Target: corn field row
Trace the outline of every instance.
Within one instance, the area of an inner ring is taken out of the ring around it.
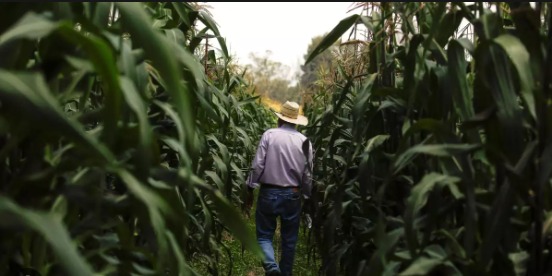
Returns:
[[[130,275],[191,274],[194,270],[188,265],[194,257],[207,264],[213,274],[217,273],[218,257],[225,253],[221,235],[228,230],[242,240],[247,249],[258,252],[255,239],[242,222],[240,211],[231,204],[240,202],[241,187],[262,130],[273,124],[270,111],[259,106],[247,92],[248,88],[242,74],[231,66],[225,44],[213,20],[207,13],[188,3],[106,3],[3,3],[0,18],[0,83],[1,121],[0,230],[0,271],[7,275],[83,275],[102,274]],[[208,30],[218,36],[224,57],[217,59],[212,48],[201,60],[194,55]],[[206,26],[200,30],[195,27],[199,22]],[[115,9],[120,17],[115,21]]]
[[[364,52],[352,62],[339,61],[328,81],[315,89],[330,92],[320,93],[304,109],[313,124],[305,131],[317,150],[314,175],[317,179],[318,213],[313,225],[312,250],[322,254],[324,274],[365,275],[543,275],[552,272],[550,228],[551,202],[550,162],[552,155],[551,109],[552,85],[552,16],[550,3],[513,3],[479,2],[470,5],[463,3],[383,3],[372,3],[371,14],[354,14],[342,20],[310,55],[309,60],[329,47],[352,27],[360,24],[371,34],[359,48]],[[475,38],[456,36],[464,21],[474,26]]]
[[[261,133],[275,124],[274,115],[251,94],[252,88],[229,55],[224,38],[211,17],[198,3],[162,2],[136,3],[1,3],[0,18],[0,272],[5,275],[194,275],[199,270],[191,264],[203,263],[211,275],[233,274],[219,269],[222,255],[234,259],[223,238],[230,232],[250,251],[261,256],[253,233],[248,232],[239,209],[245,192],[242,187]],[[352,28],[363,26],[371,35],[355,47],[355,59],[336,59],[330,74],[319,78],[302,110],[312,124],[302,129],[315,145],[315,207],[309,258],[322,258],[321,275],[540,275],[551,273],[552,186],[550,181],[552,154],[552,7],[549,3],[441,2],[369,3],[378,8],[349,16],[337,24],[310,55],[307,62],[329,48]],[[474,40],[456,36],[466,21],[475,29]],[[208,37],[217,41],[221,51],[201,47]]]

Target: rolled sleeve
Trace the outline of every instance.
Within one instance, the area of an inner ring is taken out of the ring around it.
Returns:
[[[255,188],[259,187],[259,181],[265,168],[266,152],[267,152],[268,142],[267,133],[265,132],[262,136],[257,149],[255,156],[253,160],[252,167],[250,173],[246,182],[247,187],[251,188]]]

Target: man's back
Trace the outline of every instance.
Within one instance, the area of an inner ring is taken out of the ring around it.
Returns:
[[[307,138],[301,133],[296,130],[293,125],[285,124],[279,127],[267,130],[263,134],[256,153],[253,164],[253,170],[248,179],[247,185],[252,188],[262,183],[286,187],[296,187],[303,186],[302,190],[307,191],[304,196],[310,196],[311,178],[309,171],[305,169],[305,155],[302,150],[303,143]],[[309,163],[312,169],[312,145],[309,144]]]
[[[300,186],[305,168],[305,158],[302,149],[302,145],[306,138],[305,136],[293,128],[284,126],[267,130],[263,135],[263,139],[265,139],[268,144],[265,162],[265,169],[260,179],[260,183],[265,183],[282,186]]]

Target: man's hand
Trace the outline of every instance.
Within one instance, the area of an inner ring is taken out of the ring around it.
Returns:
[[[303,206],[302,210],[304,214],[303,218],[305,224],[309,230],[312,226],[312,218],[314,217],[315,209],[315,205],[314,207],[315,201],[310,197],[303,199]]]

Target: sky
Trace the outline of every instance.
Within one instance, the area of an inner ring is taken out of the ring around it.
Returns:
[[[221,35],[225,37],[230,54],[236,57],[240,65],[250,63],[249,54],[254,53],[263,56],[267,50],[272,52],[270,56],[272,60],[280,62],[290,68],[288,75],[290,81],[300,70],[300,66],[304,61],[303,57],[306,53],[312,38],[329,32],[343,19],[357,12],[356,10],[348,13],[352,6],[353,2],[321,2],[317,3],[299,2],[255,2],[251,3],[237,2],[207,2],[206,5],[210,6],[210,11],[218,25]]]

